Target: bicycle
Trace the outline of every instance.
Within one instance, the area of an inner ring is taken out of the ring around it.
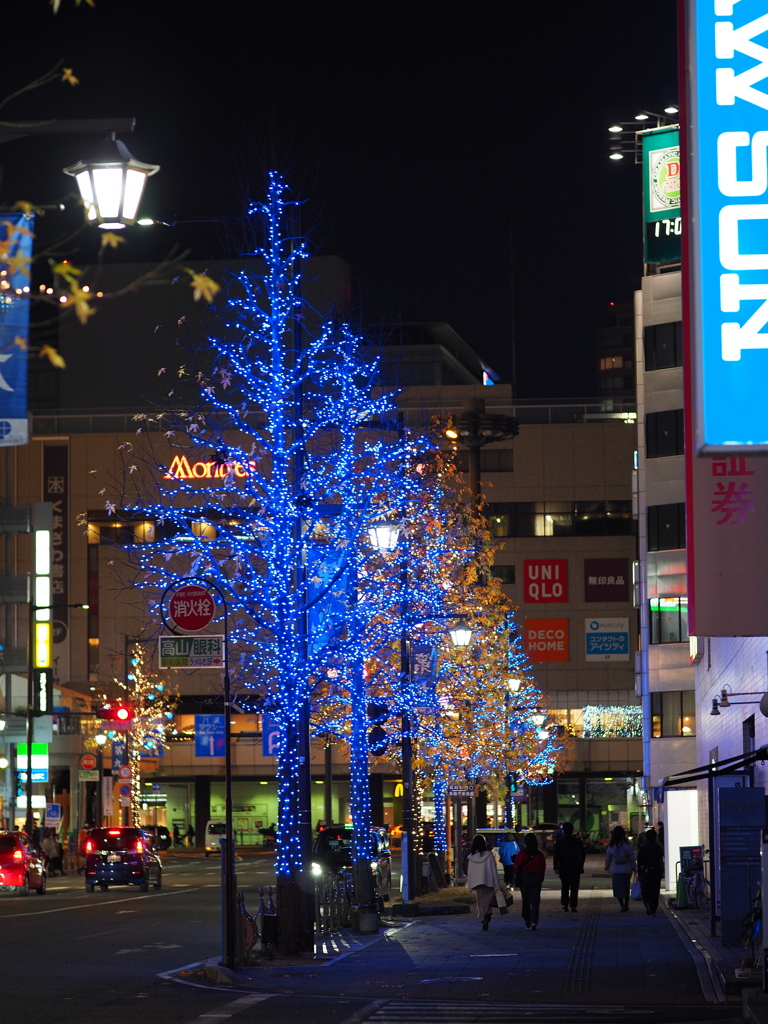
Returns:
[[[702,869],[697,869],[688,877],[687,884],[687,894],[689,906],[695,909],[709,904],[710,899],[707,887],[710,885],[709,881],[705,876]]]

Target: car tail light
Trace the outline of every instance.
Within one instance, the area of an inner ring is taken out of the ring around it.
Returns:
[[[136,844],[136,852],[141,853],[142,853],[144,849],[144,845],[142,841],[138,840]]]
[[[17,849],[13,854],[13,861],[23,861],[23,855],[22,851]]]
[[[93,841],[89,839],[89,840],[86,841],[85,847],[85,851],[88,853],[93,852],[94,846]]]
[[[108,832],[109,835],[120,835],[120,830],[118,829],[110,829]]]

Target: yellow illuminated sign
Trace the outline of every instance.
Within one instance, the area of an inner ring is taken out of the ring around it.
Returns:
[[[47,668],[51,667],[51,648],[52,634],[50,622],[36,622],[34,632],[34,668]]]

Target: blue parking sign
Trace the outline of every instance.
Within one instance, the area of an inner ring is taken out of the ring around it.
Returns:
[[[225,715],[195,715],[195,757],[224,757],[226,752],[225,721]]]

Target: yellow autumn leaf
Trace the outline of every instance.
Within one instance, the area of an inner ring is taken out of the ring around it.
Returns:
[[[63,304],[67,307],[74,306],[75,315],[81,324],[85,325],[90,317],[95,314],[96,310],[92,308],[89,304],[90,293],[78,287],[73,282],[70,294],[65,296],[65,301]]]
[[[48,358],[49,362],[55,367],[61,369],[66,368],[66,364],[64,359],[56,349],[46,343],[41,348],[39,355],[40,358]]]
[[[62,81],[68,81],[71,85],[75,86],[79,83],[79,79],[73,75],[73,68],[64,68],[62,74]]]
[[[207,302],[212,302],[214,297],[221,287],[218,283],[203,273],[197,273],[189,268],[185,268],[192,278],[190,285],[194,290],[193,297],[195,302],[203,299]]]
[[[77,278],[84,272],[70,263],[68,261],[64,261],[57,263],[50,261],[53,273],[63,278],[71,286],[77,285]]]
[[[101,239],[101,248],[108,246],[114,249],[118,248],[118,245],[124,242],[125,238],[114,232],[107,231],[102,234]]]
[[[28,346],[27,339],[26,337],[20,336],[15,336],[13,341],[14,345],[23,351],[26,351]]]
[[[21,255],[7,257],[4,261],[5,265],[10,274],[21,273],[28,277],[30,276],[29,264],[31,263],[31,258]]]

